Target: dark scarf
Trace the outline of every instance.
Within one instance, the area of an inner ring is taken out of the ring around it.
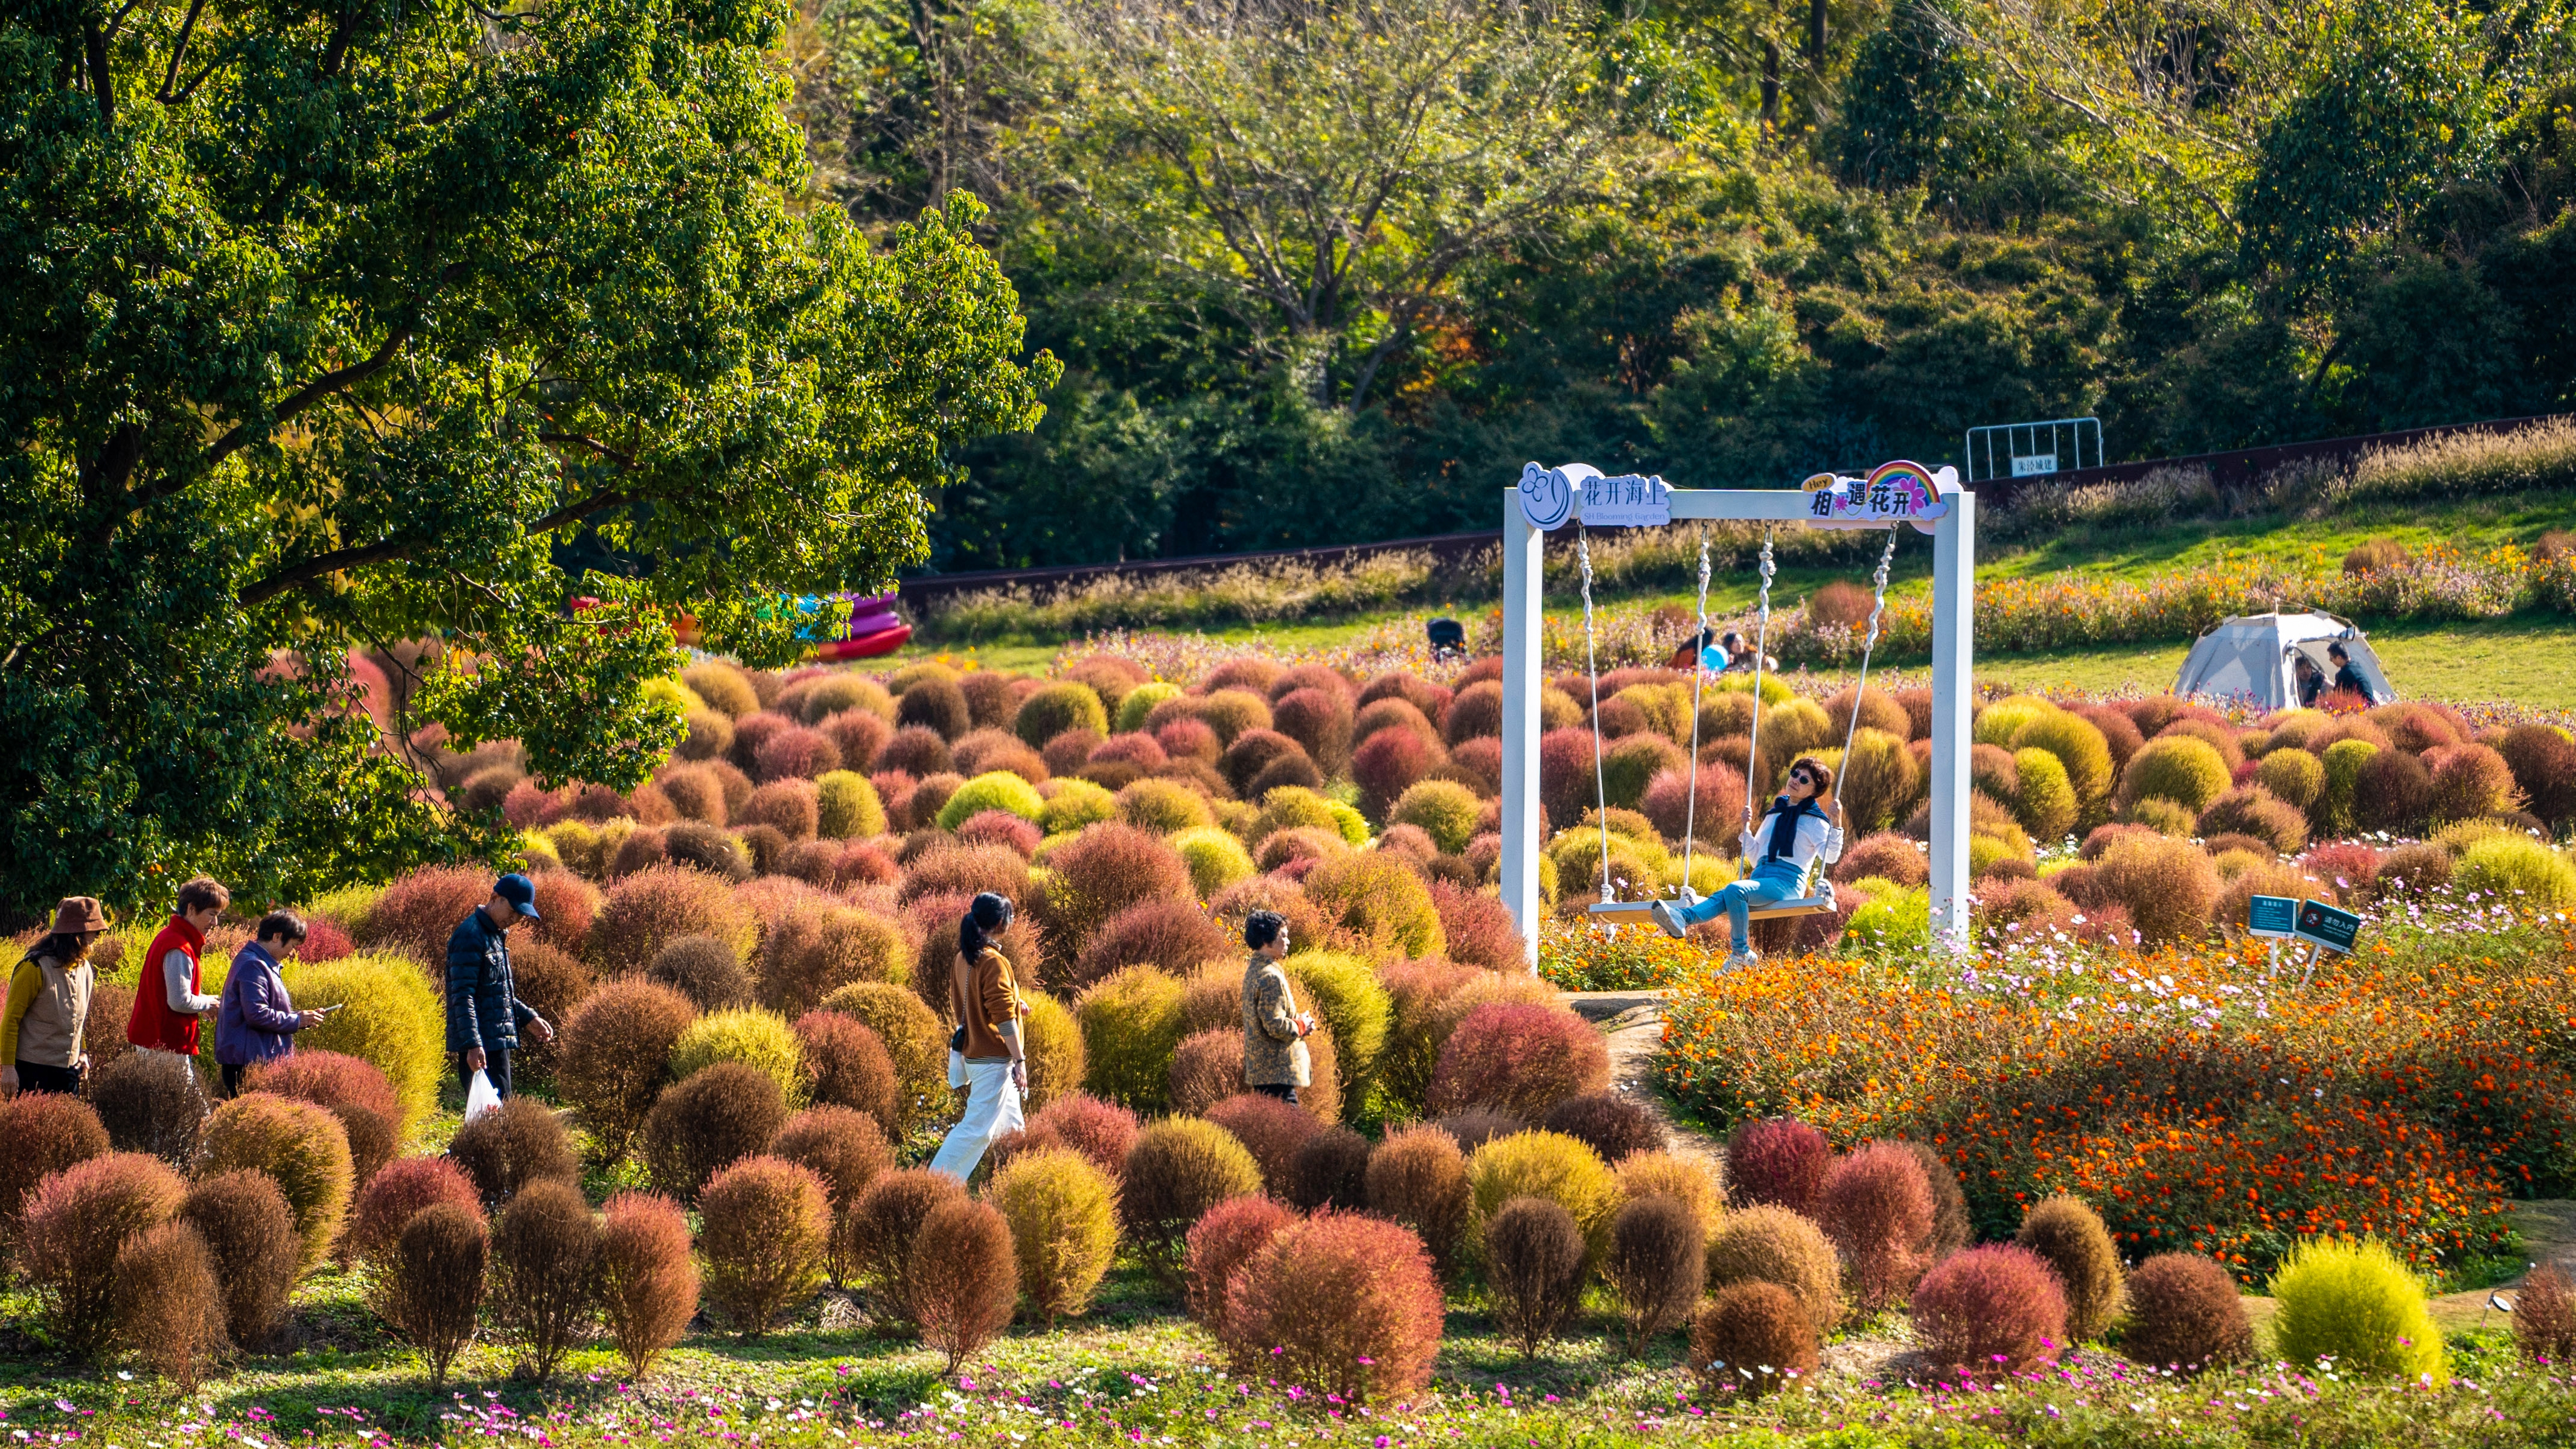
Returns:
[[[1766,820],[1783,817],[1773,821],[1765,861],[1788,859],[1790,848],[1794,845],[1798,822],[1802,815],[1813,813],[1820,821],[1827,818],[1813,800],[1794,802],[1784,795],[1776,798],[1765,814]]]

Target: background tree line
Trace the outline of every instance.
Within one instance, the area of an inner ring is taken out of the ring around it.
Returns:
[[[1527,456],[1767,484],[1901,454],[1955,459],[1962,430],[1981,423],[2099,413],[2114,458],[2162,455],[2563,408],[2576,392],[2576,234],[2567,218],[2576,93],[2566,0],[2437,7],[2387,0],[1673,0],[1516,6],[1477,0],[820,0],[790,42],[818,188],[869,224],[909,217],[949,186],[971,189],[994,207],[985,234],[1027,309],[1030,341],[1065,360],[1039,428],[969,446],[929,525],[933,569],[1026,566],[1366,539],[1488,525],[1492,493]]]

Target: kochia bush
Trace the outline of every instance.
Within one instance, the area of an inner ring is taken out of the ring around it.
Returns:
[[[1144,1129],[1126,1157],[1121,1215],[1138,1249],[1161,1262],[1167,1270],[1176,1267],[1187,1232],[1207,1210],[1226,1199],[1261,1193],[1263,1182],[1260,1165],[1240,1141],[1215,1123],[1194,1119],[1168,1119]]]
[[[1713,1290],[1741,1282],[1760,1281],[1779,1285],[1797,1300],[1815,1332],[1822,1335],[1840,1321],[1843,1312],[1839,1263],[1832,1244],[1811,1220],[1789,1209],[1767,1204],[1744,1208],[1728,1215],[1707,1247],[1708,1278]]]
[[[461,1166],[446,1156],[423,1156],[397,1159],[378,1172],[358,1195],[349,1215],[341,1247],[345,1257],[358,1261],[373,1261],[392,1248],[404,1224],[419,1211],[438,1202],[451,1202],[481,1214],[481,1192]]]
[[[2067,1346],[2065,1297],[2049,1265],[2028,1250],[2015,1245],[1991,1245],[1967,1250],[1934,1267],[1915,1288],[1911,1316],[1931,1358],[1947,1372],[1988,1382],[2042,1363],[2054,1362]]]
[[[2244,1360],[2252,1354],[2253,1332],[2237,1282],[2225,1266],[2202,1254],[2174,1252],[2148,1258],[2127,1279],[2130,1318],[2120,1345],[2122,1354],[2149,1367],[2170,1368],[2185,1374]]]
[[[1606,1246],[1609,1223],[1620,1199],[1617,1178],[1583,1142],[1552,1132],[1529,1130],[1491,1141],[1476,1150],[1468,1162],[1471,1240],[1480,1245],[1485,1227],[1508,1199],[1526,1196],[1543,1198],[1565,1209],[1585,1236],[1589,1260],[1596,1261]]]
[[[354,1175],[345,1132],[335,1115],[316,1105],[263,1093],[244,1093],[221,1106],[207,1122],[200,1171],[211,1173],[244,1168],[262,1171],[276,1181],[295,1216],[302,1245],[301,1267],[309,1268],[321,1260],[341,1227],[353,1188]]]
[[[284,1317],[287,1301],[300,1268],[302,1245],[290,1207],[272,1179],[262,1172],[242,1169],[202,1177],[189,1188],[179,1214],[195,1228],[210,1255],[227,1335],[234,1344],[253,1352],[266,1343]]]
[[[737,1062],[717,1062],[664,1092],[649,1114],[644,1131],[646,1164],[657,1189],[685,1202],[694,1202],[709,1179],[732,1163],[766,1151],[788,1119],[788,1105],[774,1078],[753,1067]]]
[[[2270,1293],[2278,1302],[2274,1331],[2277,1356],[2296,1367],[2331,1357],[2339,1374],[2448,1384],[2449,1366],[2442,1332],[2432,1318],[2421,1281],[2379,1240],[2301,1239],[2269,1282]]]
[[[557,1084],[565,1099],[580,1109],[593,1142],[611,1160],[622,1157],[664,1087],[664,1066],[679,1037],[699,1014],[689,999],[670,987],[640,980],[621,980],[602,985],[560,1028]]]
[[[1875,1312],[1902,1299],[1929,1265],[1933,1218],[1933,1199],[1920,1162],[1904,1146],[1892,1142],[1870,1142],[1832,1164],[1817,1196],[1818,1221],[1848,1262],[1857,1304],[1864,1312]]]
[[[599,1298],[604,1326],[633,1378],[642,1379],[662,1352],[678,1341],[699,1305],[700,1285],[684,1214],[674,1202],[651,1194],[629,1191],[612,1196],[606,1204],[597,1260]]]
[[[2058,1194],[2031,1206],[2014,1241],[2047,1262],[2066,1293],[2066,1329],[2075,1341],[2090,1341],[2100,1336],[2122,1308],[2124,1284],[2117,1247],[2101,1217],[2079,1199]]]
[[[1459,1023],[1442,1048],[1426,1104],[1432,1112],[1443,1113],[1473,1106],[1499,1107],[1526,1115],[1539,1115],[1566,1098],[1606,1087],[1610,1070],[1606,1043],[1590,1024],[1564,1007],[1495,1003],[1480,1007]]]
[[[451,1141],[448,1154],[475,1183],[484,1208],[493,1209],[512,1199],[525,1186],[542,1180],[579,1181],[579,1166],[568,1134],[552,1109],[536,1098],[515,1094],[496,1108],[466,1122]]]
[[[1710,1391],[1748,1400],[1811,1381],[1819,1370],[1821,1338],[1810,1313],[1787,1289],[1765,1279],[1748,1279],[1718,1287],[1694,1318],[1689,1361],[1692,1371]]]
[[[1281,1229],[1233,1277],[1227,1312],[1228,1347],[1238,1366],[1359,1402],[1381,1402],[1418,1391],[1428,1382],[1444,1325],[1441,1291],[1421,1242],[1400,1226],[1364,1215],[1328,1212]]]
[[[820,1285],[831,1220],[822,1183],[810,1169],[774,1157],[752,1156],[734,1163],[708,1181],[700,1198],[708,1293],[737,1330],[747,1335],[762,1332],[780,1310],[812,1293]]]
[[[1225,1342],[1228,1337],[1226,1314],[1235,1273],[1282,1229],[1299,1220],[1298,1214],[1271,1198],[1259,1194],[1227,1199],[1206,1211],[1186,1234],[1183,1267],[1187,1309],[1193,1318]]]
[[[1009,1224],[1018,1269],[1020,1290],[1031,1314],[1053,1327],[1059,1318],[1084,1313],[1113,1259],[1117,1244],[1117,1189],[1112,1179],[1088,1158],[1071,1148],[1056,1148],[1019,1156],[996,1170],[985,1195]]]
[[[114,1298],[118,1252],[126,1238],[169,1220],[183,1208],[185,1183],[160,1160],[140,1153],[112,1153],[84,1160],[43,1181],[25,1200],[17,1250],[19,1270],[33,1288],[52,1339],[76,1357],[93,1357],[108,1348],[115,1329]]]
[[[47,1178],[80,1162],[108,1154],[111,1141],[95,1111],[79,1098],[63,1094],[24,1091],[0,1103],[0,1237],[13,1231],[23,1209],[25,1196]]]
[[[295,1034],[298,1051],[330,1051],[360,1058],[380,1070],[392,1085],[401,1109],[398,1137],[435,1108],[439,1080],[444,1070],[444,1001],[418,967],[403,959],[374,955],[358,955],[327,962],[300,962],[288,965],[283,977],[297,1008],[307,1010],[328,1006],[342,1007],[319,1024]]]
[[[1153,1110],[1167,1103],[1169,1061],[1181,1038],[1183,987],[1172,975],[1149,966],[1133,966],[1114,972],[1091,986],[1075,1001],[1074,1015],[1081,1029],[1086,1065],[1084,1088],[1098,1097],[1142,1110]]]

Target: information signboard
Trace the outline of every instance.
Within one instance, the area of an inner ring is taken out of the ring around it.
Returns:
[[[2297,898],[2257,894],[2250,898],[2246,927],[2249,934],[2258,938],[2287,939],[2295,936],[2301,901]]]
[[[2340,954],[2350,954],[2363,920],[2359,915],[2310,898],[2301,904],[2294,933],[2297,938]]]

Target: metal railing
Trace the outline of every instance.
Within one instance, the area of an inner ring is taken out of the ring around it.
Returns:
[[[2104,466],[2104,455],[2099,418],[2085,417],[1984,426],[1967,430],[1964,444],[1966,481],[1972,483],[2000,477],[2032,477]]]

